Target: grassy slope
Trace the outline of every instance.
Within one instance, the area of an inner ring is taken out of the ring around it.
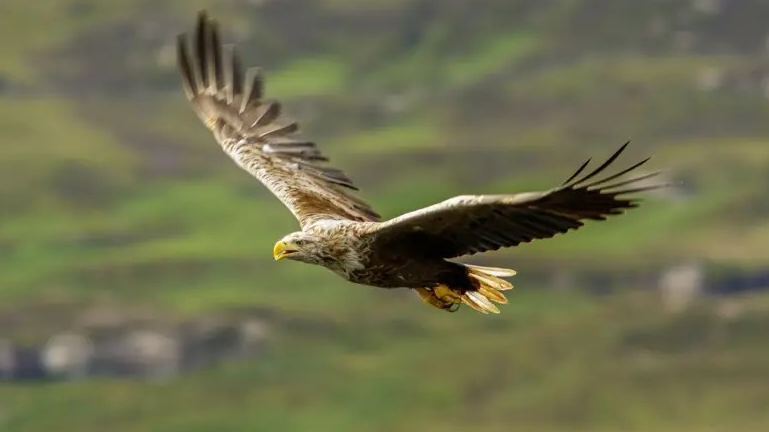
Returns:
[[[733,320],[716,319],[707,304],[677,318],[660,313],[657,299],[647,295],[623,295],[598,302],[581,294],[536,293],[521,291],[502,316],[491,318],[469,313],[454,315],[424,312],[423,306],[389,294],[332,315],[311,314],[296,323],[283,325],[270,351],[260,361],[223,366],[162,383],[142,383],[123,380],[104,380],[42,386],[13,385],[0,387],[4,431],[23,432],[64,428],[85,431],[108,429],[118,431],[308,430],[379,430],[496,431],[512,427],[535,431],[606,430],[702,431],[764,430],[769,424],[765,406],[769,401],[766,345],[758,342],[767,323],[765,308]],[[769,305],[769,299],[754,298],[753,304]]]
[[[743,56],[610,54],[539,68],[515,66],[558,45],[559,27],[558,10],[534,14],[543,27],[488,30],[450,45],[454,5],[428,25],[418,44],[395,54],[392,62],[369,73],[370,84],[341,64],[351,53],[333,52],[287,60],[269,74],[268,94],[290,100],[319,99],[318,107],[333,103],[326,114],[308,113],[308,132],[321,138],[330,155],[343,167],[366,167],[352,172],[377,208],[388,216],[461,193],[514,191],[552,186],[586,156],[602,157],[629,135],[638,137],[632,158],[656,152],[653,168],[667,167],[697,195],[679,204],[651,199],[647,206],[623,220],[528,248],[533,256],[559,259],[588,251],[596,257],[660,256],[666,258],[697,256],[736,263],[760,264],[769,229],[756,215],[767,213],[751,204],[769,187],[761,174],[769,163],[766,147],[754,125],[742,129],[746,135],[709,139],[715,128],[707,120],[723,114],[723,125],[739,122],[746,110],[767,112],[756,97],[721,92],[703,93],[694,84],[699,71],[719,64],[723,75],[738,74],[752,66],[752,56]],[[83,104],[74,99],[7,97],[0,102],[8,145],[0,151],[4,221],[0,229],[0,242],[12,246],[0,279],[0,296],[47,296],[52,289],[87,293],[101,284],[89,282],[88,272],[134,274],[145,264],[161,261],[172,263],[158,271],[186,286],[192,282],[174,269],[173,262],[195,262],[213,279],[221,261],[257,262],[277,234],[255,229],[243,236],[244,226],[280,226],[279,233],[294,228],[281,207],[223,158],[174,90],[153,95],[148,103],[139,98],[106,97]],[[87,30],[95,21],[108,23],[125,17],[94,5],[88,6],[90,21],[74,13],[43,9],[64,14],[57,39],[22,38],[27,45],[14,46],[2,68],[10,79],[44,80],[21,67],[34,64],[34,54]],[[388,121],[356,119],[369,94],[381,96],[379,85],[415,87],[422,78],[433,82],[428,95],[421,95]],[[503,166],[492,182],[465,182],[487,160],[469,153],[467,157],[435,162],[429,169],[409,156],[416,152],[465,152],[476,148],[509,150],[510,160],[530,159],[553,162]],[[155,161],[157,148],[180,165],[177,174],[149,178],[143,174]],[[707,136],[679,136],[694,118]],[[18,2],[5,7],[21,20],[33,11]],[[163,12],[185,13],[196,6],[172,2]],[[738,194],[731,186],[742,179],[759,179]],[[363,89],[352,88],[349,102],[342,96],[347,81]],[[733,219],[733,208],[739,209],[749,223]],[[125,14],[132,8],[142,3],[120,2]],[[417,194],[413,184],[434,185]],[[345,8],[345,2],[331,2],[329,9]],[[399,167],[397,171],[377,169],[377,165]],[[99,238],[119,237],[105,245]],[[673,230],[680,234],[676,238],[663,234]],[[139,130],[151,137],[130,135]],[[727,236],[731,247],[722,247]]]
[[[750,313],[729,325],[704,312],[673,318],[661,314],[654,298],[627,294],[601,302],[576,294],[542,292],[522,285],[502,317],[490,320],[467,313],[450,316],[426,309],[409,293],[386,293],[349,286],[321,268],[271,262],[268,249],[277,236],[296,227],[276,201],[223,157],[181,99],[172,69],[159,70],[157,80],[170,82],[161,92],[82,99],[45,97],[54,86],[51,72],[39,69],[35,60],[97,25],[106,26],[151,11],[143,2],[124,1],[115,9],[96,2],[17,2],[0,5],[0,15],[14,18],[0,32],[0,60],[0,75],[33,94],[1,96],[0,122],[5,144],[0,147],[0,300],[6,305],[34,304],[41,300],[120,300],[190,313],[230,306],[261,305],[311,319],[308,326],[279,325],[275,346],[261,362],[228,366],[157,385],[111,380],[70,384],[0,387],[0,428],[14,432],[52,429],[157,431],[232,430],[359,430],[362,423],[374,430],[501,430],[514,425],[526,430],[764,430],[767,426],[766,357],[759,330],[768,324]],[[762,204],[769,188],[764,101],[754,90],[699,91],[695,82],[701,71],[718,66],[726,76],[744,77],[757,63],[750,55],[597,52],[572,61],[541,62],[542,55],[571,42],[562,22],[580,7],[564,5],[515,17],[514,31],[490,14],[462,21],[462,9],[454,2],[425,25],[429,30],[409,45],[393,39],[407,24],[356,31],[366,43],[354,44],[337,34],[317,50],[302,51],[302,39],[282,50],[302,54],[270,63],[268,95],[288,99],[336,162],[349,169],[382,214],[395,214],[461,193],[514,191],[556,184],[587,155],[599,158],[630,135],[636,138],[634,158],[655,152],[655,167],[670,167],[695,195],[678,204],[651,197],[647,206],[613,222],[505,255],[568,265],[574,255],[620,268],[641,260],[699,257],[743,265],[765,265],[769,210]],[[368,115],[376,100],[395,94],[408,101],[402,112]],[[200,4],[175,1],[163,7],[162,16],[192,16]],[[323,7],[332,13],[372,15],[343,0],[326,0]],[[45,33],[30,24],[42,17],[58,17]],[[223,16],[249,23],[232,8],[220,5]],[[172,170],[158,173],[156,163],[170,154]],[[247,46],[274,46],[284,41],[253,40]],[[407,0],[381,9],[408,10]],[[69,13],[75,3],[90,10],[87,14]],[[425,152],[448,153],[425,163]],[[674,336],[696,343],[681,348]],[[585,35],[573,34],[575,50]],[[486,25],[463,29],[475,20]]]

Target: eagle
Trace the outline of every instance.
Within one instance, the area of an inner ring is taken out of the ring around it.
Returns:
[[[580,228],[586,220],[603,220],[638,205],[637,199],[627,196],[660,186],[640,183],[657,172],[630,178],[624,176],[650,160],[645,159],[610,175],[603,174],[630,143],[625,143],[602,164],[586,172],[590,158],[561,185],[545,191],[502,195],[462,195],[385,221],[354,192],[358,188],[344,172],[327,164],[328,160],[314,143],[298,136],[299,125],[285,116],[280,101],[263,98],[264,80],[259,68],[248,68],[244,75],[237,51],[232,45],[222,45],[217,22],[201,10],[192,39],[182,32],[177,39],[177,58],[184,91],[196,114],[209,129],[225,153],[238,165],[258,180],[287,207],[299,222],[300,230],[286,235],[273,246],[274,260],[286,259],[323,266],[351,282],[381,288],[408,288],[416,291],[425,302],[442,310],[452,312],[465,304],[482,313],[500,313],[497,304],[508,303],[503,291],[513,288],[506,278],[516,274],[514,270],[461,263],[451,259],[543,239]]]

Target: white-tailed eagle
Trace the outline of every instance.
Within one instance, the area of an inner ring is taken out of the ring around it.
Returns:
[[[298,219],[301,230],[287,235],[275,244],[273,254],[276,261],[285,258],[324,266],[354,283],[385,288],[413,288],[426,302],[443,310],[454,311],[463,303],[483,313],[500,312],[494,303],[507,303],[503,291],[513,287],[505,278],[516,274],[513,270],[456,263],[449,259],[547,238],[581,227],[585,220],[602,220],[637,205],[636,201],[626,195],[657,187],[638,183],[654,174],[625,179],[620,178],[642,165],[648,158],[607,177],[604,173],[626,147],[626,143],[601,165],[585,174],[589,159],[563,184],[547,191],[502,195],[459,196],[385,221],[365,202],[349,192],[358,189],[342,171],[325,165],[327,160],[315,144],[297,136],[298,124],[283,117],[279,101],[263,99],[263,80],[258,68],[250,68],[242,75],[240,60],[234,48],[221,45],[217,24],[201,11],[191,48],[184,34],[178,37],[178,64],[182,77],[184,90],[195,111],[227,154],[242,168],[262,182]]]

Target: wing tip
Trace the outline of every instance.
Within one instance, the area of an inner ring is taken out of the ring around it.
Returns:
[[[186,33],[181,33],[176,36],[177,48],[177,66],[182,76],[182,85],[186,96],[188,100],[193,100],[197,91],[196,79],[195,76],[190,59],[187,37]]]
[[[204,26],[208,19],[208,11],[205,9],[199,9],[196,16],[198,27],[199,25],[198,29]]]

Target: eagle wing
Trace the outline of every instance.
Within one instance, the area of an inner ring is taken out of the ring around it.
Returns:
[[[263,99],[263,80],[258,68],[249,68],[243,78],[239,57],[233,47],[221,45],[217,24],[203,12],[199,12],[192,52],[188,47],[186,34],[179,35],[177,43],[178,64],[182,77],[185,94],[199,117],[212,131],[225,152],[240,166],[259,180],[290,209],[303,227],[319,219],[345,219],[359,221],[376,221],[380,217],[364,202],[344,190],[358,190],[352,182],[341,170],[321,165],[327,160],[314,143],[297,137],[298,123],[286,120],[281,113],[281,104],[277,101]]]
[[[449,258],[514,246],[537,239],[543,239],[581,227],[584,220],[604,220],[607,216],[621,214],[627,209],[638,206],[636,200],[622,196],[661,187],[666,185],[639,186],[640,182],[657,174],[653,173],[625,180],[616,180],[650,160],[645,159],[615,174],[595,180],[620,154],[627,147],[629,141],[596,169],[580,177],[590,160],[586,162],[561,186],[542,192],[533,192],[510,195],[490,195],[458,196],[428,207],[405,214],[377,225],[371,233],[379,245],[412,244],[414,249],[435,257]]]

